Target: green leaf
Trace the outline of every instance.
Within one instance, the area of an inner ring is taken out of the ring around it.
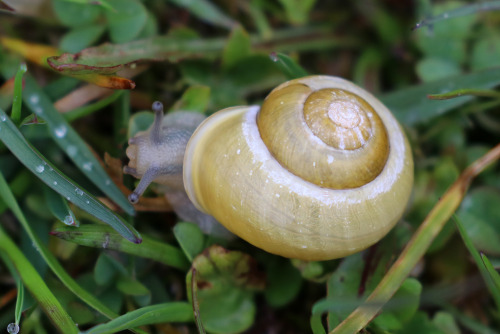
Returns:
[[[51,232],[51,234],[62,239],[86,246],[98,248],[111,249],[137,256],[154,260],[182,270],[189,268],[189,263],[180,249],[165,243],[144,236],[141,245],[128,242],[121,237],[117,232],[107,226],[94,224],[92,225],[82,225],[77,229],[65,226],[58,227]]]
[[[426,57],[419,61],[416,68],[417,73],[420,79],[425,82],[430,82],[446,78],[453,76],[459,75],[461,72],[459,65],[453,61],[434,57]]]
[[[385,306],[383,311],[373,322],[381,329],[388,331],[399,329],[415,315],[418,309],[422,290],[422,286],[419,281],[413,278],[407,278],[393,297],[389,303]]]
[[[302,285],[302,278],[300,272],[291,264],[290,260],[279,257],[271,256],[266,263],[267,285],[264,295],[269,305],[276,307],[281,307],[292,301],[298,294]]]
[[[438,328],[444,333],[449,334],[459,334],[461,333],[460,329],[455,321],[455,320],[451,314],[446,312],[440,311],[435,314],[433,319],[432,320],[433,324]]]
[[[488,70],[469,73],[423,84],[401,89],[396,91],[379,97],[382,102],[389,108],[400,122],[406,125],[412,125],[429,121],[474,99],[471,95],[448,100],[437,101],[428,99],[427,95],[434,94],[439,94],[459,89],[469,88],[470,89],[487,89],[492,88],[500,84],[500,68],[493,68]]]
[[[195,85],[190,87],[186,90],[178,101],[172,106],[171,110],[193,111],[195,112],[204,113],[206,110],[210,101],[210,87],[198,85]]]
[[[118,279],[117,284],[117,288],[123,293],[130,296],[140,296],[151,295],[151,292],[140,282],[128,276],[122,276]]]
[[[500,255],[500,213],[497,207],[500,202],[500,193],[494,189],[485,187],[473,190],[464,199],[460,208],[457,213],[457,215],[463,223],[464,228],[475,247],[486,253]]]
[[[64,35],[60,42],[60,49],[65,52],[75,53],[80,51],[85,48],[90,46],[98,40],[105,30],[105,26],[97,24],[93,24],[93,25],[74,28]]]
[[[111,260],[106,253],[101,253],[98,258],[95,265],[94,270],[94,278],[95,282],[99,285],[104,286],[110,283],[116,275],[117,271],[115,267],[111,262]]]
[[[233,19],[226,15],[218,8],[211,2],[207,0],[169,0],[173,3],[186,9],[203,21],[219,26],[231,29],[237,24]]]
[[[148,15],[145,7],[140,1],[134,0],[108,0],[108,3],[115,9],[112,11],[106,11],[105,14],[108,21],[111,39],[115,43],[125,43],[134,40],[145,26]]]
[[[142,131],[146,131],[152,124],[154,120],[154,113],[150,111],[142,111],[135,113],[131,116],[129,120],[127,138],[133,138],[138,132]]]
[[[279,0],[285,10],[285,12],[290,23],[298,25],[301,25],[306,23],[308,19],[310,11],[315,4],[317,0]]]
[[[205,237],[197,224],[184,222],[178,222],[174,227],[173,231],[176,239],[187,258],[192,262],[194,258],[202,252],[205,247]]]
[[[257,271],[254,260],[249,256],[243,253],[235,251],[229,251],[219,246],[212,246],[203,253],[195,258],[186,279],[186,284],[188,288],[188,297],[192,301],[192,293],[191,289],[193,276],[197,287],[195,291],[199,307],[200,317],[204,328],[209,332],[220,333],[238,333],[246,330],[253,324],[256,312],[256,307],[253,299],[254,291],[263,287],[263,276]]]
[[[416,31],[417,39],[417,46],[428,56],[435,57],[461,64],[466,60],[466,39],[472,31],[472,25],[477,21],[477,16],[473,15],[457,17],[452,20],[444,20],[434,25],[432,30],[424,29],[420,29]],[[450,13],[466,3],[458,1],[449,1],[447,2],[433,6],[433,13],[438,13],[448,18]]]
[[[236,63],[250,54],[251,50],[251,43],[250,38],[248,34],[244,29],[244,28],[239,25],[233,29],[225,47],[222,56],[222,66],[225,70],[229,69]]]
[[[81,332],[81,334],[110,334],[119,332],[119,331],[141,326],[164,323],[183,322],[193,322],[193,311],[190,304],[183,302],[173,302],[171,303],[167,303],[148,306],[129,312],[119,317],[104,324],[96,326],[87,331]]]
[[[492,36],[490,37],[486,37],[477,41],[473,46],[471,64],[471,68],[474,70],[483,70],[492,67],[500,67],[500,36]]]
[[[50,134],[54,140],[82,172],[106,195],[130,215],[134,214],[134,209],[125,196],[112,181],[100,163],[89,149],[87,145],[74,129],[70,126],[64,118],[56,109],[48,97],[38,85],[32,77],[26,76],[23,100],[30,109],[47,122]],[[85,210],[88,205],[85,201],[81,201],[77,205]],[[65,197],[70,197],[74,200],[79,196],[73,196],[65,195]],[[75,187],[72,191],[75,192]]]
[[[53,0],[52,5],[55,13],[60,22],[67,26],[73,27],[86,25],[90,24],[96,20],[98,16],[101,12],[101,8],[99,6],[90,4],[83,4],[62,0]]]

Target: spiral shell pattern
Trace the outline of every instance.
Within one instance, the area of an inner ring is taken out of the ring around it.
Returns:
[[[379,101],[363,89],[343,79],[326,76],[310,76],[285,83],[275,88],[265,100],[263,106],[235,107],[221,110],[204,121],[194,133],[188,144],[184,160],[184,185],[188,195],[197,208],[213,216],[231,231],[254,245],[274,254],[307,260],[326,260],[345,256],[369,247],[386,235],[402,216],[410,196],[413,182],[413,160],[408,142],[400,126],[387,108]]]

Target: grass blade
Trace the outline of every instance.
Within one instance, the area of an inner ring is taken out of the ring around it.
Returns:
[[[115,318],[117,315],[93,296],[81,287],[63,268],[56,258],[40,240],[34,232],[26,219],[14,197],[6,181],[0,172],[0,197],[12,211],[23,227],[34,245],[38,250],[41,256],[54,273],[63,283],[66,287],[86,303],[104,315],[110,318]]]
[[[44,311],[47,316],[61,333],[78,333],[77,327],[70,317],[52,293],[38,273],[15,244],[0,226],[0,252],[2,252],[12,261],[24,284],[38,302],[40,306]]]
[[[406,125],[411,125],[426,122],[470,101],[474,99],[474,96],[469,95],[447,100],[430,100],[427,95],[440,94],[465,88],[472,89],[490,89],[500,84],[500,68],[492,68],[487,70],[474,72],[453,77],[421,84],[398,90],[392,93],[379,96],[380,100],[391,110],[399,121]]]
[[[80,334],[100,334],[117,333],[118,331],[151,324],[175,322],[193,322],[193,311],[190,304],[186,302],[172,302],[156,305],[148,306],[129,312],[105,324],[99,325]]]
[[[15,77],[14,86],[14,97],[13,101],[11,117],[15,124],[19,124],[21,116],[21,108],[22,102],[21,98],[22,94],[22,81],[24,73],[28,70],[25,63],[21,63]]]
[[[294,79],[306,76],[308,75],[308,72],[304,69],[296,62],[288,56],[282,53],[272,52],[270,55],[270,59],[275,62],[279,69],[286,75],[288,79]]]
[[[49,98],[37,84],[32,77],[26,76],[23,99],[27,106],[36,114],[47,122],[50,130],[49,132],[54,140],[75,164],[99,189],[130,215],[134,215],[134,209],[120,190],[111,180],[105,171],[89,149],[86,144],[60,113],[56,110]]]
[[[43,158],[39,152],[28,143],[6,114],[0,108],[0,138],[13,154],[34,174],[50,187],[80,208],[113,227],[116,230],[125,238],[135,243],[140,243],[140,236],[137,231],[120,217],[110,210],[99,201],[82,189],[78,187],[69,179]]]
[[[84,225],[77,229],[66,226],[62,226],[51,232],[51,234],[62,239],[86,246],[116,250],[122,252],[136,256],[151,259],[182,270],[187,270],[190,264],[183,252],[180,249],[165,243],[154,240],[143,235],[142,244],[138,245],[125,241],[118,233],[107,226],[94,224]]]
[[[427,250],[434,239],[442,229],[445,224],[453,214],[460,204],[472,180],[488,166],[495,161],[500,158],[500,143],[466,169],[441,198],[428,215],[420,226],[399,257],[367,299],[364,304],[357,308],[339,325],[329,334],[342,333],[356,333],[366,326],[370,320],[374,318],[383,306],[395,293]]]
[[[71,209],[70,209],[66,200],[61,196],[48,187],[44,187],[44,196],[50,211],[57,219],[65,224],[78,227],[80,225]]]
[[[481,255],[478,250],[474,246],[472,241],[469,237],[463,225],[456,215],[453,216],[459,232],[465,245],[469,251],[475,262],[493,298],[494,299],[498,309],[500,310],[500,285],[495,285],[495,276],[493,276],[487,265],[488,262],[491,265],[486,257]],[[499,274],[491,267],[497,278]]]

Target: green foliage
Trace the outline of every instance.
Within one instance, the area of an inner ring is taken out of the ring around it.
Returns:
[[[221,333],[262,332],[299,333],[354,332],[362,328],[368,333],[492,333],[500,331],[500,213],[500,189],[499,164],[492,164],[475,180],[456,213],[457,224],[448,218],[462,199],[445,193],[467,167],[488,152],[500,139],[500,54],[499,1],[468,2],[462,1],[341,2],[285,0],[220,1],[202,0],[72,0],[18,1],[0,0],[0,241],[2,299],[7,305],[0,313],[0,327],[19,323],[22,333],[113,333],[129,329],[134,333],[195,332]],[[291,260],[268,254],[237,238],[223,238],[171,214],[161,186],[152,186],[135,209],[125,198],[136,180],[122,173],[128,139],[152,126],[153,114],[149,110],[153,101],[160,100],[168,111],[185,110],[209,115],[228,106],[261,104],[268,92],[279,83],[311,73],[342,76],[368,89],[393,111],[408,135],[415,157],[415,182],[412,199],[401,222],[376,246],[343,259],[319,262]],[[463,177],[461,192],[467,189],[470,173]],[[474,281],[475,277],[484,280],[486,288]]]

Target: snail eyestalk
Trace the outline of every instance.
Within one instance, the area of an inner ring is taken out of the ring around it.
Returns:
[[[155,114],[155,118],[153,124],[150,134],[150,139],[153,146],[157,146],[161,144],[162,143],[161,136],[161,127],[164,115],[163,110],[163,105],[160,101],[155,101],[152,105],[152,110],[153,110]]]

